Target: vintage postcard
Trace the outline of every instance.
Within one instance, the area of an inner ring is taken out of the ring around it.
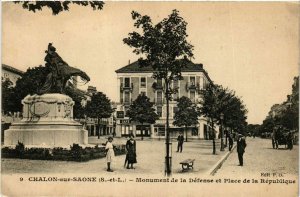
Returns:
[[[298,196],[299,150],[299,34],[300,4],[296,2],[224,2],[114,1],[3,1],[2,5],[1,110],[1,195],[8,196],[217,196]]]

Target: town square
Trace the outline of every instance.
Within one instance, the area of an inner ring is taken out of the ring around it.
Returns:
[[[28,196],[61,195],[93,196],[153,196],[159,193],[164,196],[217,196],[222,195],[223,188],[214,189],[214,184],[229,187],[224,196],[238,196],[240,191],[229,189],[235,187],[247,188],[245,184],[252,184],[255,189],[248,194],[255,196],[270,189],[275,196],[280,196],[285,188],[287,196],[298,196],[299,140],[299,4],[292,2],[109,2],[96,1],[21,1],[17,2],[2,2],[2,60],[1,157],[2,191],[5,195],[20,196],[21,190],[14,190],[10,181],[18,180],[17,184],[25,184],[30,188],[34,182],[71,182],[76,189],[85,189],[74,185],[83,182],[102,182],[108,186],[77,193],[65,193],[60,189],[39,190],[35,193],[25,192]],[[183,187],[170,184],[189,183],[190,193]],[[113,189],[113,183],[119,190],[126,185],[130,188],[123,193]],[[155,183],[149,192],[150,182],[168,182],[166,186]],[[196,194],[197,184],[201,184],[201,194]],[[134,189],[137,183],[146,186]],[[104,193],[97,194],[98,189]],[[260,183],[263,189],[259,190]]]

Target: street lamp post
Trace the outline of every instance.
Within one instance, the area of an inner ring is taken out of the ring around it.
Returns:
[[[220,114],[221,126],[220,124],[221,128],[221,146],[220,151],[224,151],[224,137],[223,124],[224,114],[222,113]]]

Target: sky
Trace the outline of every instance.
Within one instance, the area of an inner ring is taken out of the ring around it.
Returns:
[[[75,5],[70,5],[70,11],[63,12],[55,16],[46,8],[39,12],[34,13],[23,9],[21,5],[10,2],[2,2],[2,63],[9,65],[24,71],[29,67],[33,67],[44,64],[45,51],[49,42],[53,43],[61,57],[71,66],[79,68],[87,73],[91,79],[88,85],[96,86],[98,91],[102,91],[113,101],[118,101],[118,94],[116,70],[139,58],[132,53],[133,49],[123,43],[123,39],[134,30],[131,11],[135,10],[144,15],[149,15],[155,24],[168,16],[176,8],[187,23],[188,40],[194,47],[194,63],[202,63],[214,83],[222,85],[235,91],[237,96],[241,97],[248,110],[248,117],[247,122],[253,124],[261,124],[273,104],[285,101],[287,95],[291,93],[293,77],[298,76],[299,62],[299,26],[300,8],[298,3],[276,2],[142,2],[106,2],[102,11],[94,11],[89,7],[83,7]],[[88,86],[80,86],[82,90]]]

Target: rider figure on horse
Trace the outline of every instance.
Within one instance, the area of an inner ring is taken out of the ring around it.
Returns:
[[[39,94],[50,93],[64,93],[65,86],[68,80],[73,76],[79,76],[85,80],[85,81],[89,81],[90,79],[86,74],[86,73],[76,68],[74,68],[70,66],[56,53],[56,48],[51,44],[53,43],[48,43],[48,49],[44,52],[48,55],[45,56],[46,66],[50,68],[51,72],[47,75],[46,80],[39,92]]]

